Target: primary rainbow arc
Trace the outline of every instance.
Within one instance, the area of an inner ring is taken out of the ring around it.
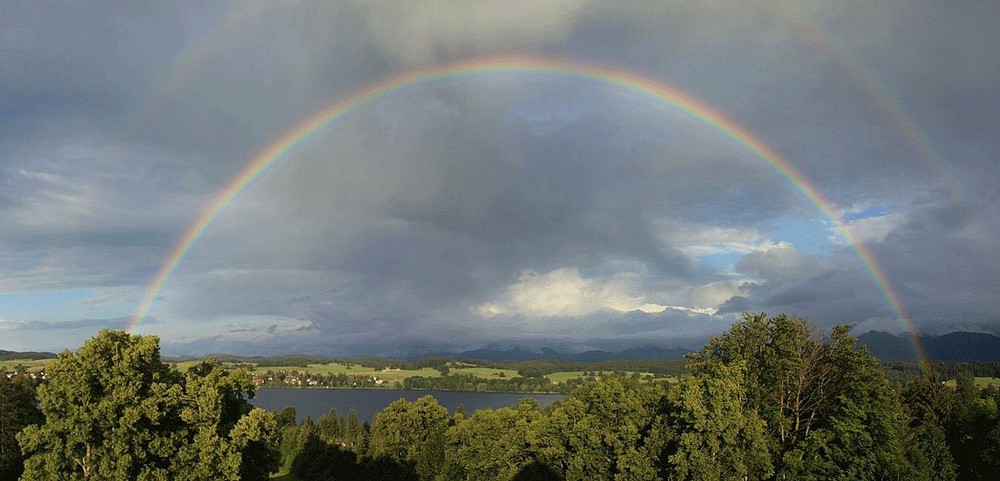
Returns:
[[[927,372],[928,362],[908,314],[885,274],[878,266],[871,252],[842,222],[828,201],[808,179],[766,144],[740,125],[697,99],[661,82],[624,70],[542,57],[504,56],[473,59],[439,66],[408,71],[385,79],[333,103],[297,125],[268,146],[256,156],[217,194],[180,239],[147,288],[145,295],[129,322],[127,330],[134,331],[144,318],[171,275],[205,231],[227,206],[262,174],[308,137],[325,126],[373,101],[414,85],[450,79],[506,73],[529,73],[557,75],[585,79],[628,91],[655,102],[669,106],[696,121],[710,127],[748,150],[773,168],[796,190],[832,222],[834,228],[850,245],[908,335],[923,369]]]

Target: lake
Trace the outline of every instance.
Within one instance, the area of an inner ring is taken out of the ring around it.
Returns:
[[[425,391],[386,389],[291,389],[259,388],[255,398],[250,401],[253,405],[272,411],[279,412],[287,406],[291,406],[296,409],[298,421],[301,422],[307,414],[314,420],[328,413],[331,407],[336,408],[338,415],[346,418],[349,410],[353,408],[362,422],[372,420],[376,414],[389,404],[401,398],[413,401],[425,395],[431,395],[452,414],[459,405],[463,406],[467,416],[471,416],[474,411],[482,409],[493,409],[515,405],[518,401],[526,397],[534,398],[543,409],[556,401],[565,398],[562,394],[504,393],[444,391]]]

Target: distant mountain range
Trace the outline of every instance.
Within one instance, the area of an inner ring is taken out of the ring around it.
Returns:
[[[680,359],[693,350],[680,348],[664,348],[652,346],[648,346],[617,351],[608,351],[594,350],[577,353],[567,353],[544,347],[537,349],[527,349],[516,347],[508,349],[490,348],[484,348],[453,353],[420,353],[407,356],[412,359],[427,357],[442,357],[483,360],[495,362],[506,361],[548,360],[574,361],[591,363],[612,360],[633,360]]]
[[[518,361],[543,359],[588,362],[597,362],[609,360],[624,360],[683,359],[692,349],[647,346],[619,351],[607,351],[595,350],[578,353],[564,353],[549,348],[527,349],[517,347],[508,349],[485,348],[454,353],[412,354],[409,358],[436,356],[494,361]],[[919,341],[929,359],[937,361],[1000,361],[1000,337],[985,333],[954,332],[943,335],[920,337]],[[911,361],[917,358],[913,345],[908,336],[876,331],[871,331],[858,336],[859,342],[867,346],[869,352],[884,361]]]
[[[457,352],[416,352],[402,357],[409,359],[440,357],[483,360],[497,362],[503,361],[550,360],[574,361],[591,363],[612,360],[662,360],[681,359],[693,349],[675,347],[669,348],[646,346],[617,351],[594,350],[576,353],[561,352],[550,348],[529,349],[518,347],[504,349],[493,347]],[[953,332],[939,336],[923,336],[918,338],[924,352],[929,359],[936,361],[1000,361],[1000,337],[987,333]],[[902,334],[898,335],[879,331],[870,331],[858,336],[859,342],[867,346],[869,352],[884,361],[911,361],[917,358],[913,344],[908,336]],[[55,358],[56,354],[48,352],[20,352],[0,350],[0,360],[21,359],[38,359]],[[303,362],[320,362],[326,358],[322,356],[277,356]],[[233,356],[215,355],[220,359],[231,358],[245,360],[254,359]]]
[[[954,332],[943,335],[921,337],[917,338],[927,358],[936,361],[1000,361],[1000,337],[987,333]],[[908,336],[876,331],[871,331],[858,336],[860,342],[868,347],[869,352],[882,360],[916,360],[917,356],[913,344]]]
[[[56,358],[57,354],[49,352],[34,352],[30,351],[26,352],[9,351],[5,350],[0,350],[0,361],[11,360],[20,360],[29,359],[33,360],[44,359],[49,359]]]

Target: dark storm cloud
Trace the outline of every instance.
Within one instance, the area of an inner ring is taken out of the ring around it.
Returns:
[[[998,198],[996,80],[1000,75],[998,7],[987,2],[942,5],[803,2],[566,2],[390,5],[368,2],[60,5],[36,2],[6,9],[0,24],[0,293],[116,286],[140,292],[202,209],[254,155],[315,112],[377,81],[419,67],[492,54],[542,55],[624,69],[673,86],[724,113],[766,143],[813,183],[835,210],[856,215],[844,227],[863,240],[920,328],[996,321]],[[744,308],[806,315],[822,326],[843,322],[876,324],[894,315],[865,266],[840,239],[814,247],[783,231],[828,220],[773,168],[724,136],[670,109],[583,78],[514,75],[456,79],[408,87],[368,105],[310,136],[227,206],[171,276],[154,306],[159,334],[180,352],[374,350],[403,352],[412,343],[436,347],[530,340],[580,348],[669,340],[720,331]],[[105,324],[37,319],[34,325],[97,328]],[[886,114],[895,105],[904,117]]]

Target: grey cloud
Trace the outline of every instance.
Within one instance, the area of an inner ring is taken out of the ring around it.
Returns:
[[[868,247],[916,322],[923,327],[996,323],[998,200],[995,83],[1000,71],[996,6],[988,3],[880,5],[858,2],[697,2],[566,2],[511,6],[488,2],[460,7],[436,2],[401,8],[367,2],[54,5],[36,2],[11,8],[0,22],[0,216],[0,293],[119,286],[136,298],[204,207],[256,154],[315,112],[376,82],[416,67],[492,54],[540,55],[623,69],[675,87],[732,118],[795,166],[838,210],[859,204],[899,215],[904,221]],[[731,254],[731,269],[705,264],[664,237],[656,225],[696,225],[768,233],[788,219],[816,220],[822,213],[779,172],[718,131],[678,111],[591,78],[540,74],[484,75],[415,84],[366,105],[311,135],[227,205],[170,278],[153,309],[172,345],[190,351],[332,349],[405,350],[408,342],[429,345],[532,341],[579,347],[674,339],[720,331],[744,308],[805,315],[820,324],[878,322],[894,315],[856,255],[843,245],[825,244],[815,256],[796,246]],[[590,280],[632,274],[636,293],[658,303],[712,282],[746,281],[738,294],[720,302],[716,316],[667,311],[553,319],[479,318],[474,308],[497,298],[524,271],[546,272],[571,267]],[[101,322],[37,319],[35,326],[98,328]],[[884,101],[901,107],[904,121],[886,114]],[[907,133],[932,146],[932,161]]]
[[[725,301],[725,302],[718,307],[718,313],[723,314],[748,312],[752,312],[752,305],[749,299],[743,296],[733,296]]]
[[[56,330],[60,331],[85,330],[95,332],[100,329],[113,329],[118,330],[125,329],[130,323],[130,317],[120,317],[118,318],[96,319],[84,319],[69,321],[50,322],[44,321],[27,321],[22,323],[15,329],[37,331],[49,331]],[[156,317],[149,317],[143,320],[145,324],[158,324]]]

